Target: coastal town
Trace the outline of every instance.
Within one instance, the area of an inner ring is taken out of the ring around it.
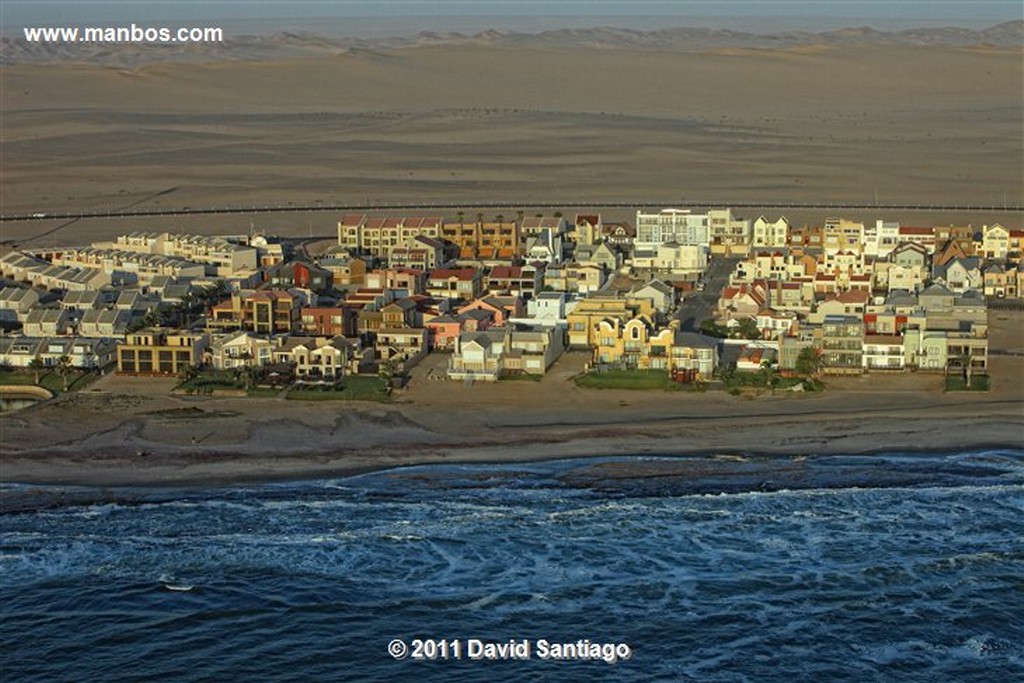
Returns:
[[[102,374],[176,377],[183,393],[330,398],[380,398],[405,385],[413,369],[431,354],[444,357],[425,377],[460,384],[543,378],[565,352],[585,353],[587,360],[574,380],[583,387],[817,391],[828,375],[923,372],[943,375],[947,390],[988,388],[988,309],[1024,306],[1023,232],[996,223],[980,226],[909,226],[892,221],[827,218],[815,224],[793,225],[784,217],[738,217],[731,209],[668,209],[636,212],[634,221],[605,221],[599,213],[512,215],[458,212],[455,216],[352,213],[339,218],[336,240],[281,238],[255,230],[243,235],[206,236],[168,231],[135,231],[88,245],[10,248],[0,254],[0,360],[5,384],[40,385],[55,393],[81,387]]]

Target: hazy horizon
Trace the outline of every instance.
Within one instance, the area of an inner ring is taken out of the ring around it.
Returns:
[[[816,32],[864,26],[886,31],[953,26],[975,30],[1022,18],[1021,5],[1016,2],[981,0],[973,2],[783,2],[779,3],[729,2],[556,2],[380,2],[284,1],[256,4],[221,0],[217,2],[51,2],[7,0],[0,7],[1,32],[9,35],[27,26],[159,24],[214,25],[223,27],[230,35],[267,34],[285,31],[309,31],[337,37],[400,37],[424,31],[478,32],[489,29],[534,33],[548,30],[592,28],[602,26],[641,30],[687,27],[734,30],[755,33],[794,31]]]

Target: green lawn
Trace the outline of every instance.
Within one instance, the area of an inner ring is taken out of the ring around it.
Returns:
[[[508,374],[500,377],[500,381],[524,381],[539,382],[543,380],[543,375],[532,374],[528,373],[517,373],[513,374]]]
[[[387,390],[387,382],[378,376],[368,376],[357,375],[344,378],[339,387],[319,389],[315,388],[294,388],[288,391],[286,398],[294,400],[312,400],[316,401],[333,400],[352,400],[386,402],[392,400]]]
[[[677,391],[681,389],[682,385],[671,380],[667,372],[663,370],[613,370],[604,372],[591,372],[577,377],[573,380],[579,387],[598,389],[657,390],[670,391]]]
[[[0,370],[0,385],[7,385],[28,386],[35,385],[35,372],[31,370],[13,369],[9,370]],[[39,372],[39,385],[56,394],[64,392],[64,379],[57,370],[46,369]],[[74,370],[67,375],[68,391],[74,391],[79,390],[89,385],[99,377],[97,373],[85,370]]]
[[[248,390],[246,395],[250,397],[267,398],[272,398],[277,396],[282,393],[283,388],[261,387],[256,387]]]
[[[723,375],[722,380],[726,389],[736,389],[748,387],[761,388],[766,388],[766,376],[759,372],[739,372]],[[824,387],[816,380],[806,380],[800,377],[783,377],[775,375],[773,379],[773,388],[783,390],[807,382],[804,389],[814,391]]]
[[[0,370],[0,385],[35,385],[35,380],[33,371],[14,370]],[[40,376],[47,374],[46,372],[41,372]]]
[[[177,385],[176,389],[201,393],[206,390],[227,389],[244,389],[244,381],[233,372],[226,370],[219,371],[215,370],[209,370],[200,373],[188,380]]]
[[[948,375],[945,380],[945,387],[947,391],[987,391],[989,388],[989,377],[986,375],[973,375],[971,379],[971,385],[967,387],[964,376],[958,373],[953,375]]]

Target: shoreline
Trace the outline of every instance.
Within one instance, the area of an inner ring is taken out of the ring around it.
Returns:
[[[830,411],[809,415],[768,415],[783,422],[776,425],[748,425],[744,430],[728,423],[744,418],[685,418],[657,416],[627,426],[563,425],[533,425],[515,439],[484,441],[445,440],[442,444],[411,438],[385,448],[274,449],[278,439],[270,438],[259,450],[242,443],[203,448],[163,445],[145,441],[99,444],[85,450],[81,442],[1,454],[0,484],[108,488],[212,488],[333,479],[426,465],[512,465],[565,460],[592,461],[597,459],[643,457],[675,459],[739,458],[745,460],[864,456],[899,453],[944,453],[1021,449],[1024,444],[1013,436],[1024,428],[1024,421],[1012,413],[1014,404],[1008,403],[1009,411],[974,417],[951,423],[944,410],[912,409],[913,415],[894,418],[880,418],[867,430],[838,422]],[[686,427],[691,420],[701,422],[706,434],[699,436]],[[117,441],[128,421],[105,435]],[[885,428],[902,421],[902,433]],[[544,433],[552,429],[576,433],[556,435]],[[288,425],[270,425],[266,431],[273,432]],[[881,431],[888,437],[884,443],[875,438]],[[136,449],[137,443],[144,443],[153,450]],[[829,435],[838,430],[846,434]]]
[[[435,464],[521,463],[599,456],[704,456],[739,453],[745,457],[785,457],[910,452],[946,452],[996,448],[1024,449],[1024,384],[1013,380],[1024,372],[1024,356],[991,356],[992,388],[987,392],[942,392],[942,375],[914,374],[829,378],[827,390],[810,394],[783,392],[736,396],[721,392],[673,392],[583,389],[570,382],[585,358],[568,355],[541,382],[462,386],[427,378],[446,358],[430,355],[414,369],[409,385],[391,403],[289,401],[275,398],[199,398],[171,394],[175,379],[138,380],[109,374],[85,390],[0,416],[0,483],[109,487],[215,486],[346,477],[405,466]]]
[[[811,461],[815,465],[830,465],[829,460],[848,458],[938,456],[1008,451],[1024,456],[1024,445],[1017,443],[969,443],[943,447],[881,447],[863,452],[831,451],[798,454],[770,451],[682,451],[674,453],[610,453],[575,455],[528,454],[524,457],[488,459],[413,458],[404,463],[357,466],[296,467],[269,474],[235,473],[219,478],[164,478],[117,481],[106,478],[102,470],[82,479],[67,479],[59,476],[41,481],[0,481],[0,515],[103,504],[138,505],[178,501],[244,489],[310,484],[322,481],[349,479],[363,475],[381,474],[399,479],[428,477],[430,472],[411,473],[413,469],[443,467],[514,468],[518,466],[567,464],[566,471],[556,477],[569,488],[586,488],[598,493],[619,482],[653,484],[663,479],[677,485],[681,479],[695,489],[675,495],[725,495],[731,493],[893,488],[917,488],[930,484],[913,481],[886,481],[882,473],[871,483],[844,481],[837,470],[832,474],[838,478],[828,484],[791,486],[792,481],[767,487],[764,477],[791,469],[797,464]],[[725,487],[720,483],[723,478],[738,480]]]

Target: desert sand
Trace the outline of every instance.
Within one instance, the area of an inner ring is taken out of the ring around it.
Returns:
[[[235,206],[270,206],[435,201],[649,201],[670,206],[693,201],[799,201],[1023,204],[1022,145],[1024,138],[1024,68],[1020,48],[852,44],[680,51],[467,43],[364,50],[267,60],[110,64],[86,61],[24,62],[0,66],[3,91],[3,213]],[[86,242],[140,227],[237,233],[254,227],[282,234],[332,234],[338,218],[333,211],[298,215],[245,215],[121,220],[35,221],[2,224],[3,239],[43,245]],[[932,216],[910,213],[857,216],[901,220],[904,224],[1001,222],[1020,228],[1021,212]],[[822,220],[823,215],[795,216],[796,221]]]

